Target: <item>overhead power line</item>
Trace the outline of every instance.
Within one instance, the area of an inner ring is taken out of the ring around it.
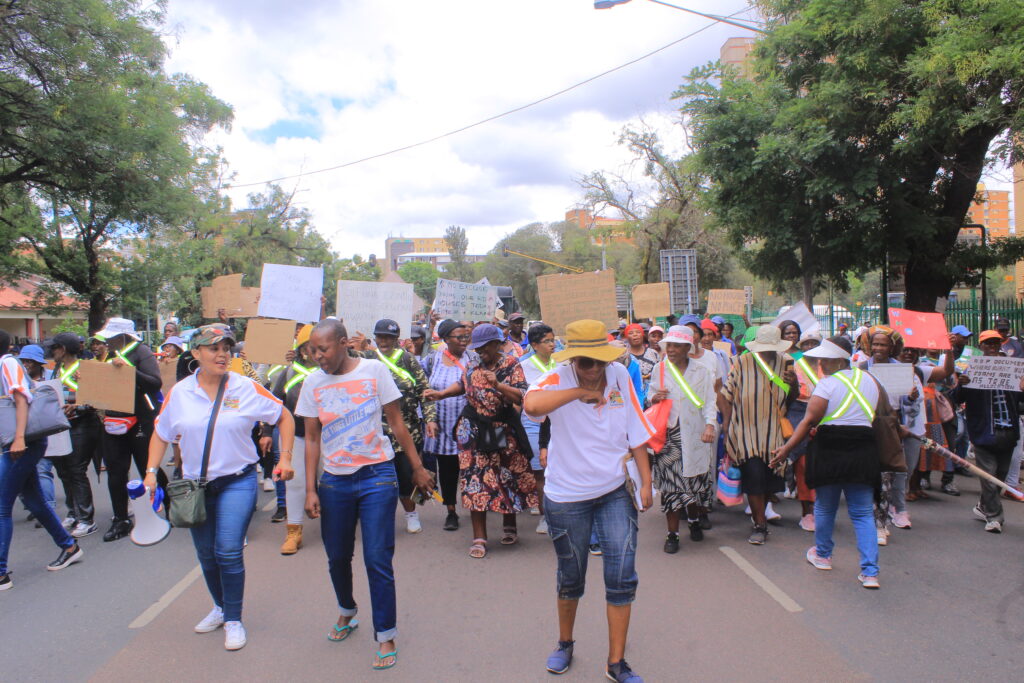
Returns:
[[[226,185],[227,188],[239,188],[256,186],[315,175],[345,168],[402,152],[429,144],[536,106],[572,91],[608,75],[629,67],[690,39],[716,25],[720,21],[716,20],[676,40],[620,65],[607,70],[536,100],[478,121],[421,141],[329,167],[261,181]],[[733,17],[750,9],[749,6],[729,16]]]

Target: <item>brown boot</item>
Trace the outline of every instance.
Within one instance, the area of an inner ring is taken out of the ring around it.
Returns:
[[[288,524],[286,540],[281,547],[280,551],[282,555],[291,555],[297,553],[302,546],[302,532],[303,526],[300,524]]]

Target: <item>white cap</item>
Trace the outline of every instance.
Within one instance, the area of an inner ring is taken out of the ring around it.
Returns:
[[[803,357],[850,360],[850,354],[836,344],[828,340],[824,340],[820,345],[804,353]]]
[[[133,321],[127,319],[114,317],[107,320],[105,327],[94,335],[107,340],[120,335],[125,335],[129,336],[137,341],[141,341],[141,337],[136,334],[135,325]]]

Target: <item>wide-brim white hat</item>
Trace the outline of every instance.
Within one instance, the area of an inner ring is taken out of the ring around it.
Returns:
[[[747,343],[746,348],[753,352],[785,352],[789,350],[791,346],[790,342],[781,338],[781,331],[776,325],[766,324],[760,326],[757,330],[754,340]]]
[[[804,353],[803,357],[850,360],[850,354],[836,344],[828,340],[823,340],[820,345]]]
[[[127,319],[114,317],[107,320],[102,330],[96,333],[94,336],[107,340],[120,335],[126,335],[137,341],[141,341],[141,337],[136,332],[134,322]]]

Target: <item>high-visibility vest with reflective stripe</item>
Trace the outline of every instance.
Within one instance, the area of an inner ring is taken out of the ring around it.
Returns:
[[[839,407],[831,414],[822,419],[821,424],[838,419],[844,415],[855,400],[857,401],[867,417],[869,422],[874,420],[875,411],[858,388],[863,374],[858,367],[854,372],[852,381],[844,375],[838,372],[831,376],[842,382],[848,389],[847,393]]]
[[[538,359],[536,355],[532,355],[529,359],[536,368],[542,373],[546,373],[556,368],[558,364],[553,360],[549,360],[548,366],[546,366]]]
[[[267,376],[268,380],[274,376],[277,373],[286,368],[284,365],[273,365],[269,370]]]
[[[810,382],[812,386],[816,386],[819,381],[816,373],[812,369],[806,361],[804,357],[800,357],[796,362]]]
[[[115,355],[126,363],[129,367],[135,367],[133,363],[127,358],[127,354],[134,350],[139,344],[138,340],[133,342],[121,350],[115,351]],[[107,362],[112,362],[114,358],[108,358]]]
[[[768,366],[763,360],[757,352],[751,353],[766,376],[786,393],[788,394],[790,390],[790,386],[770,368]]]
[[[699,409],[704,406],[704,401],[700,399],[682,375],[671,361],[666,360],[665,363],[668,368],[671,375],[685,395],[693,405]]]
[[[284,392],[286,393],[293,387],[301,383],[310,375],[314,372],[314,368],[307,368],[296,362],[293,362],[291,368],[297,373],[284,384]]]
[[[396,364],[396,360],[402,356],[402,349],[395,349],[390,357],[386,356],[377,348],[376,352],[381,361],[396,375],[405,379],[415,385],[415,378],[406,370],[400,367]]]
[[[73,391],[78,391],[78,384],[74,381],[73,377],[80,365],[80,360],[76,360],[76,362],[70,367],[66,369],[62,369],[59,374],[59,378],[61,382]]]

